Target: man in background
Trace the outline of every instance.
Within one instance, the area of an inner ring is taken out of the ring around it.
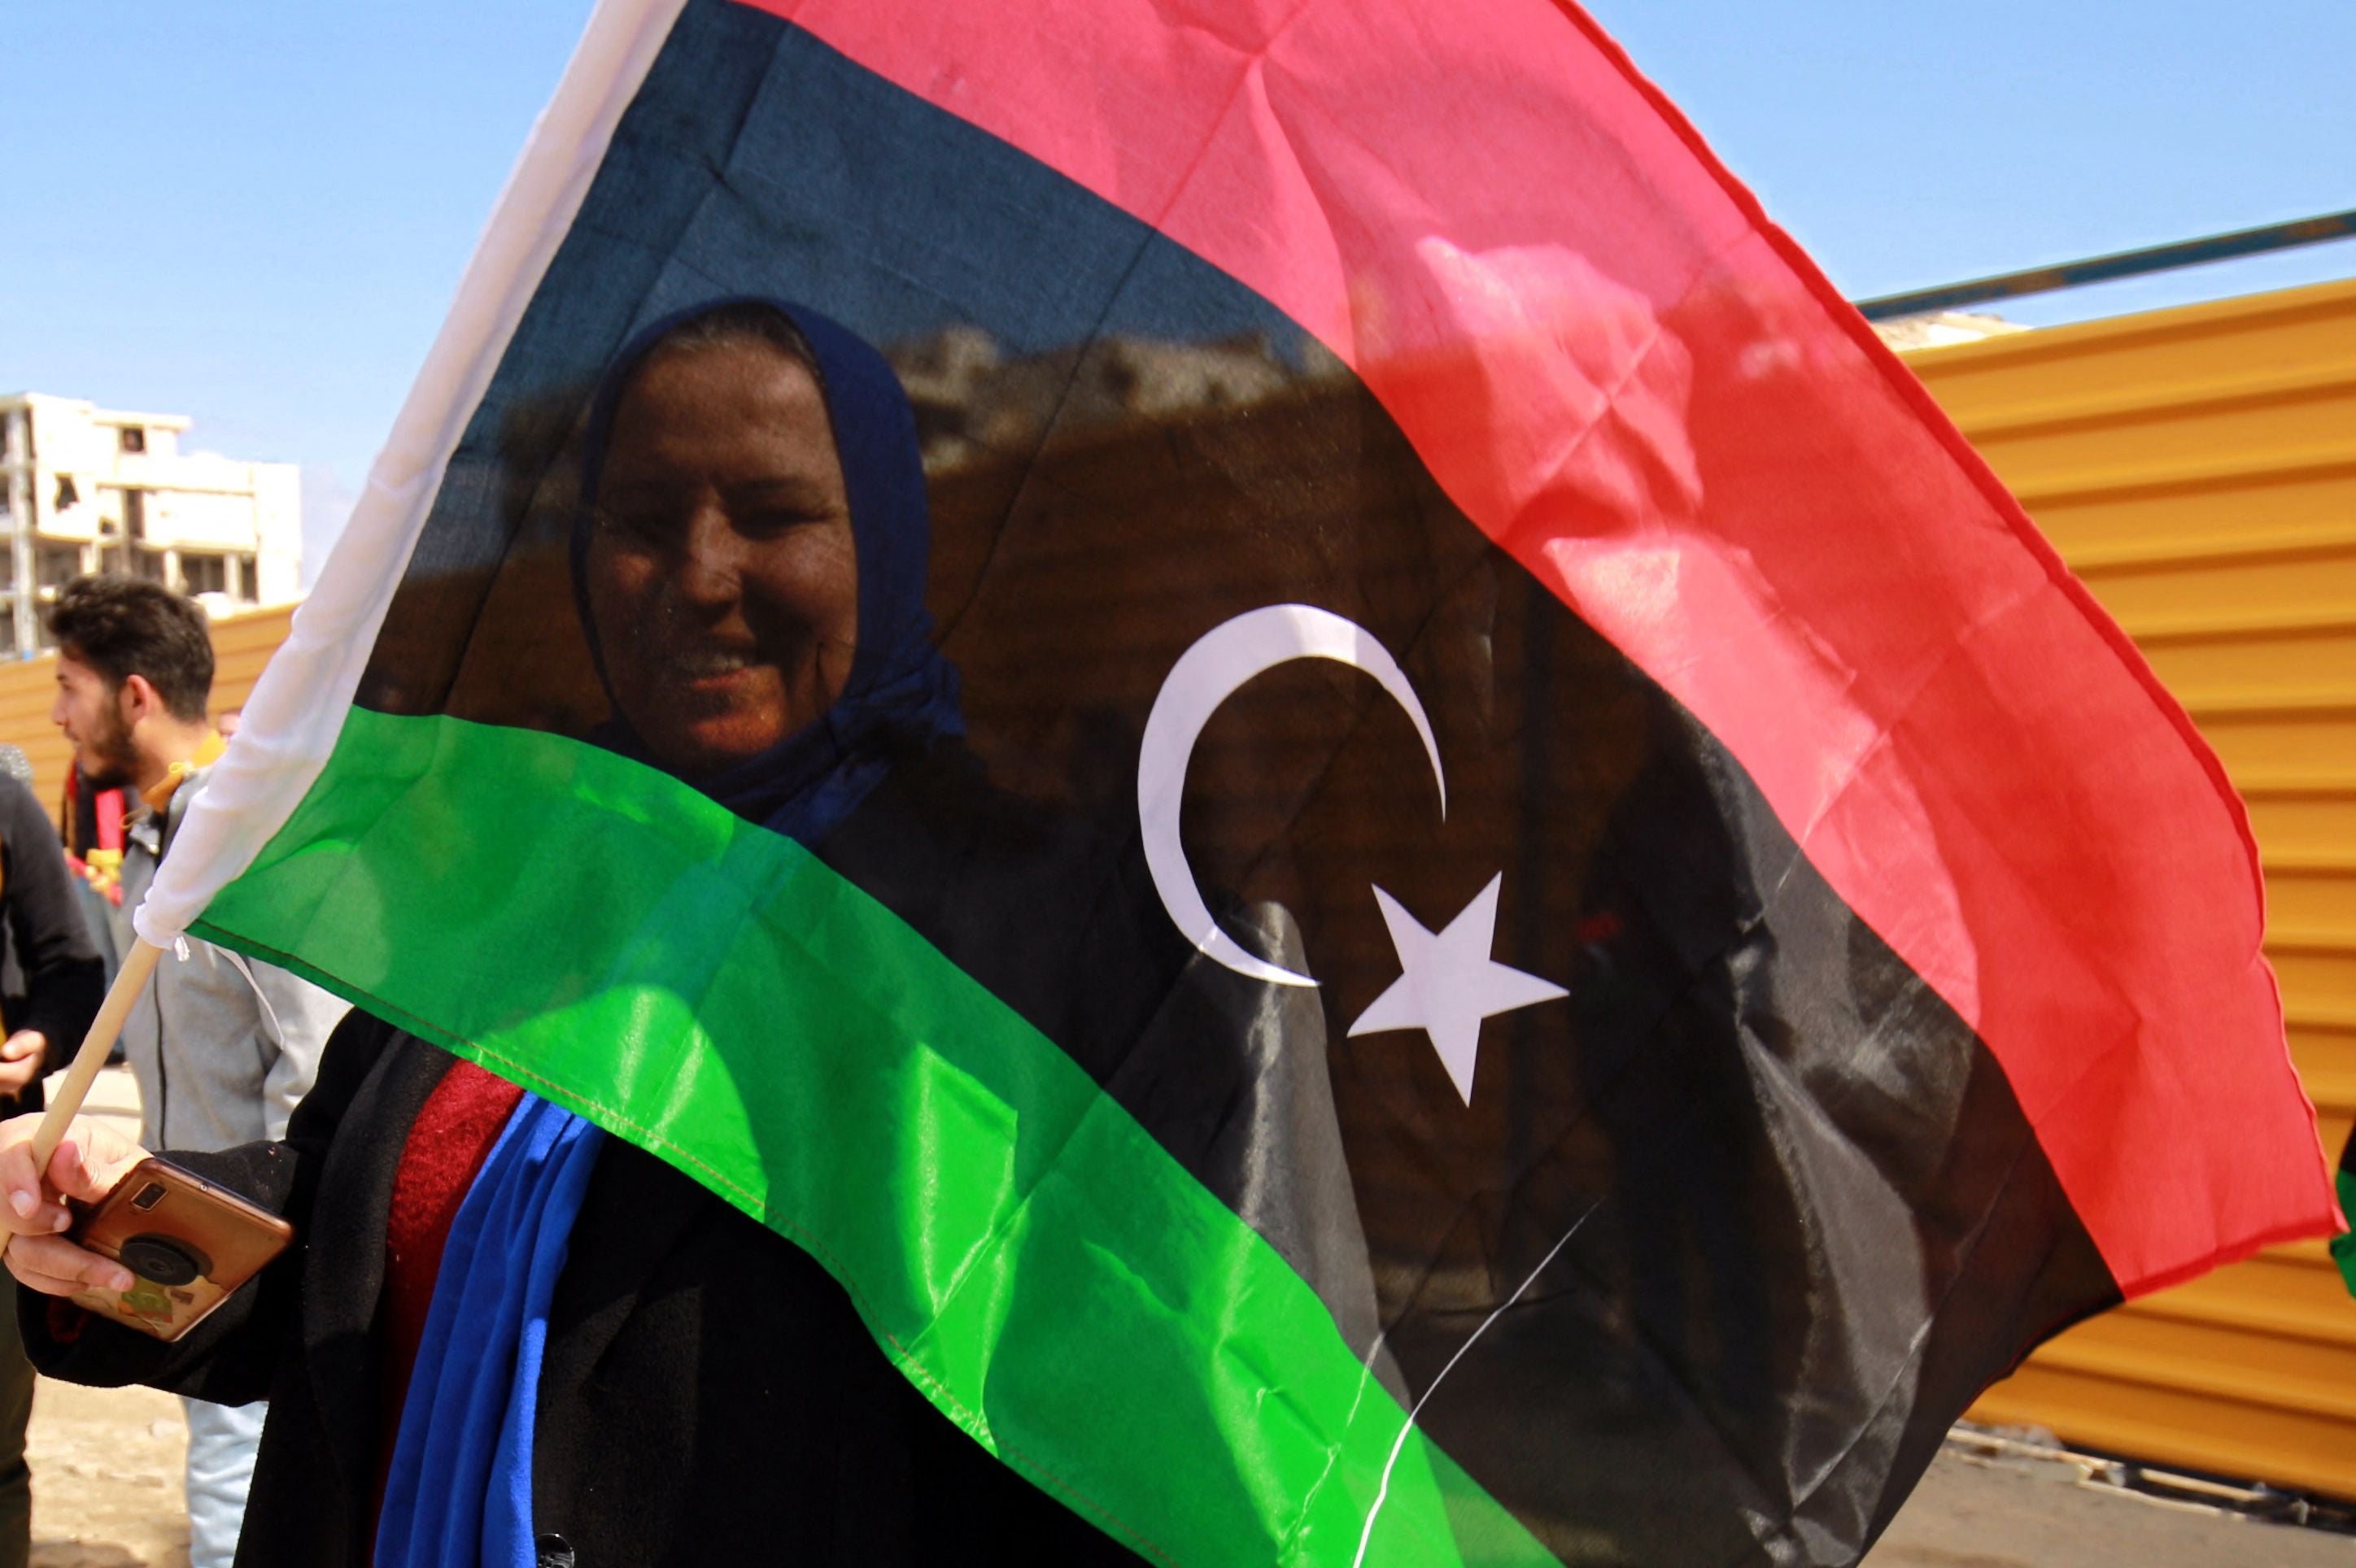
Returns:
[[[64,1066],[86,1032],[102,999],[103,979],[99,958],[75,896],[55,831],[16,765],[24,762],[17,747],[0,747],[0,1118],[41,1109],[43,1075]],[[25,1448],[35,1378],[18,1339],[13,1280],[0,1279],[0,1568],[26,1568],[30,1552],[30,1483]]]
[[[129,952],[129,923],[225,741],[206,720],[214,665],[207,617],[198,604],[159,584],[122,576],[79,577],[60,590],[49,620],[59,650],[53,718],[74,748],[74,760],[94,789],[130,785],[137,797],[124,834],[119,945]],[[286,972],[191,938],[185,953],[166,955],[125,1026],[123,1048],[142,1095],[144,1146],[153,1150],[212,1150],[284,1136],[289,1115],[312,1084],[324,1043],[346,1004]],[[189,1429],[187,1488],[191,1531],[191,1568],[227,1568],[233,1555],[265,1408],[261,1403],[231,1409],[184,1399]]]

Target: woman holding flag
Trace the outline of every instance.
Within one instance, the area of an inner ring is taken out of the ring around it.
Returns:
[[[182,1341],[162,1345],[55,1299],[84,1288],[129,1289],[128,1270],[67,1240],[68,1209],[102,1200],[146,1153],[94,1122],[76,1121],[41,1180],[29,1156],[35,1117],[0,1128],[0,1187],[30,1354],[49,1375],[99,1385],[142,1381],[220,1402],[273,1401],[238,1561],[250,1563],[509,1564],[1132,1561],[1130,1552],[1012,1471],[938,1413],[877,1349],[845,1291],[817,1261],[671,1168],[555,1105],[358,1010],[337,1032],[285,1139],[176,1160],[294,1221],[299,1243]],[[733,300],[655,323],[618,356],[591,405],[573,561],[583,619],[612,711],[597,742],[687,782],[745,818],[814,846],[833,838],[894,771],[955,757],[960,730],[954,674],[934,647],[924,603],[928,519],[912,415],[895,377],[873,348],[820,315],[772,303]],[[910,833],[888,821],[873,830],[895,854]]]

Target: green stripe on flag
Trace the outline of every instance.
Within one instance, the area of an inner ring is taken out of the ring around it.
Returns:
[[[2329,1251],[2337,1263],[2351,1294],[2356,1296],[2356,1169],[2344,1167],[2336,1174],[2337,1194],[2343,1217],[2351,1224],[2351,1229],[2329,1242]]]
[[[1066,1055],[885,910],[797,844],[741,819],[676,781],[592,746],[536,731],[352,709],[327,768],[283,830],[208,909],[197,933],[286,966],[576,1111],[671,1163],[815,1255],[850,1289],[877,1341],[933,1403],[1003,1459],[1123,1539],[1175,1563],[1353,1563],[1387,1465],[1388,1485],[1365,1563],[1552,1562],[1525,1529],[1420,1433],[1351,1352],[1314,1293],[1263,1240],[1190,1176]]]

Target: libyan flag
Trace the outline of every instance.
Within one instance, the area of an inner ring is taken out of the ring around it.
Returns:
[[[143,913],[149,941],[187,931],[290,966],[666,1158],[824,1262],[894,1364],[977,1443],[1141,1553],[1171,1563],[1845,1562],[1863,1552],[1976,1392],[2065,1324],[2336,1219],[2313,1118],[2286,1059],[2244,814],[2189,720],[1915,383],[1588,20],[1548,1],[883,5],[872,0],[607,0],[525,154],[365,496]],[[905,659],[927,743],[819,717],[850,758],[825,812],[747,807],[657,738],[716,689]],[[829,389],[831,424],[769,417],[716,383],[665,430],[677,507],[647,495],[648,336],[733,301],[780,301],[837,368],[880,351],[907,402]],[[758,475],[696,469],[698,440],[757,437],[913,456],[891,559],[858,542],[856,632],[791,553],[801,504]],[[765,602],[746,643],[696,646],[683,619],[601,624],[600,528]],[[706,491],[724,500],[734,566],[690,560]],[[889,577],[922,613],[904,645],[873,612]]]

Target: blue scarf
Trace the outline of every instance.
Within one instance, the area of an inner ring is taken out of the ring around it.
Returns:
[[[409,1382],[378,1529],[375,1560],[378,1568],[448,1568],[477,1562],[499,1568],[533,1568],[531,1488],[533,1420],[548,1312],[571,1232],[605,1136],[592,1125],[529,1093],[512,1115],[459,1209],[443,1254],[415,1367]]]
[[[478,1563],[496,1568],[533,1568],[532,1432],[549,1306],[603,1135],[581,1118],[527,1093],[469,1189],[445,1245],[415,1369],[405,1397],[376,1544],[379,1568],[423,1568]],[[792,321],[812,347],[846,485],[858,563],[858,647],[843,690],[821,720],[717,776],[682,780],[742,816],[809,844],[842,820],[907,752],[963,732],[956,673],[935,647],[924,595],[929,562],[929,514],[912,411],[894,374],[875,349],[822,315],[780,302],[723,300],[659,320],[631,339],[609,368],[591,405],[573,555],[583,622],[602,681],[605,667],[582,581],[596,489],[614,411],[636,366],[662,336],[711,311],[749,305],[775,310]],[[592,741],[658,767],[619,709]]]

